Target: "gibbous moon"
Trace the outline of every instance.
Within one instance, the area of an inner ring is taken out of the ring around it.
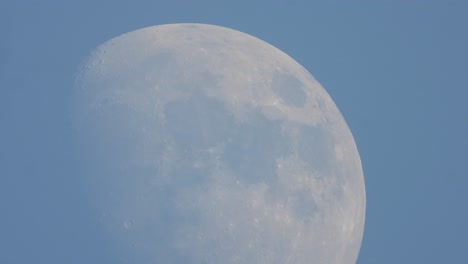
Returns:
[[[352,134],[334,102],[312,75],[285,53],[259,39],[232,29],[202,24],[169,24],[140,29],[112,39],[97,48],[84,63],[77,73],[73,119],[83,161],[82,173],[87,194],[119,263],[185,263],[208,264],[232,263],[299,264],[303,263],[326,264],[347,264],[356,262],[362,240],[365,217],[365,188],[360,158]]]

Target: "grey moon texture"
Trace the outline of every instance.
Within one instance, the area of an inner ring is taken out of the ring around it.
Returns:
[[[365,219],[365,186],[360,158],[352,135],[343,117],[328,94],[310,73],[285,53],[261,40],[236,30],[206,24],[170,24],[150,27],[123,34],[99,46],[78,69],[74,94],[73,122],[82,157],[82,173],[84,189],[99,222],[120,263],[248,263],[283,264],[287,263],[342,264],[355,263],[360,249]]]

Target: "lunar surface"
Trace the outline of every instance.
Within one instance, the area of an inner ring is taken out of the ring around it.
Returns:
[[[360,158],[352,134],[337,107],[324,89],[304,68],[280,50],[250,35],[218,26],[198,24],[169,24],[140,29],[110,40],[96,49],[77,72],[73,123],[80,143],[83,163],[82,175],[85,188],[99,222],[120,263],[175,263],[218,264],[222,263],[275,264],[347,264],[356,262],[362,240],[365,217],[365,188]]]

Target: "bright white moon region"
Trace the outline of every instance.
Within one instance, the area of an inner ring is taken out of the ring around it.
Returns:
[[[351,132],[333,101],[317,81],[299,64],[280,50],[250,35],[218,26],[199,24],[169,24],[140,29],[110,40],[97,48],[79,70],[75,90],[74,124],[83,149],[84,171],[90,197],[109,240],[118,249],[116,258],[125,263],[249,263],[282,264],[289,263],[340,264],[356,262],[362,240],[365,217],[365,188],[360,158]]]

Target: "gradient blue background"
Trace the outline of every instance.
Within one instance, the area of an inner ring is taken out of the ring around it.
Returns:
[[[331,95],[345,117],[354,135],[362,158],[367,190],[367,218],[359,264],[432,263],[468,263],[468,109],[467,105],[468,49],[468,1],[305,1],[253,1],[249,0],[227,1],[190,0],[152,1],[72,1],[0,1],[0,263],[113,263],[112,252],[87,204],[75,166],[75,155],[70,137],[69,105],[74,74],[78,65],[96,46],[113,37],[143,27],[160,24],[183,22],[209,23],[233,28],[261,38],[289,54],[311,72]]]

